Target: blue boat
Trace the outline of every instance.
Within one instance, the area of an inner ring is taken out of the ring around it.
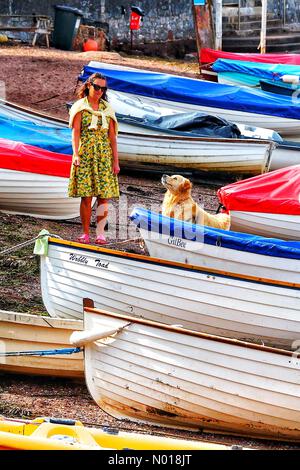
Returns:
[[[139,229],[148,249],[150,256],[193,265],[204,266],[208,268],[221,269],[222,271],[255,276],[283,282],[294,282],[300,287],[300,241],[286,241],[233,231],[226,231],[210,227],[197,225],[164,216],[155,212],[142,208],[135,208],[130,215],[130,219]]]
[[[162,104],[182,112],[196,111],[208,114],[215,114],[226,120],[275,130],[285,136],[300,134],[300,100],[295,101],[288,97],[267,93],[259,89],[250,89],[243,87],[237,87],[177,76],[147,71],[131,70],[117,66],[113,67],[102,63],[84,66],[80,79],[85,81],[92,73],[99,72],[106,76],[109,88],[125,93],[141,97],[152,104]]]
[[[286,241],[275,238],[268,238],[256,235],[218,229],[211,227],[198,225],[168,217],[162,215],[153,211],[141,208],[135,208],[130,215],[130,220],[134,222],[138,227],[157,234],[163,234],[174,237],[179,237],[186,240],[193,241],[197,241],[206,244],[250,253],[289,259],[296,259],[300,261],[300,241]]]

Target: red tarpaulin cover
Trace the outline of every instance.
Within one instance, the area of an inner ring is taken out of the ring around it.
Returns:
[[[24,143],[0,138],[0,168],[48,175],[62,177],[69,177],[72,157],[70,155],[60,154],[48,151],[41,148],[25,144]]]
[[[215,50],[207,48],[203,48],[200,52],[200,61],[202,64],[211,63],[215,62],[218,58],[246,61],[262,62],[266,63],[283,64],[300,65],[300,54],[280,54],[272,53],[274,54],[245,53],[233,53]]]
[[[253,212],[272,213],[296,215],[300,215],[300,165],[296,165],[274,171],[231,184],[225,186],[218,190],[218,196],[221,203],[229,210]]]

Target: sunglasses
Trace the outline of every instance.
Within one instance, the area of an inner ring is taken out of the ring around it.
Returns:
[[[100,90],[104,91],[108,88],[106,86],[102,86],[92,83],[91,84],[94,88],[96,91],[100,91]]]

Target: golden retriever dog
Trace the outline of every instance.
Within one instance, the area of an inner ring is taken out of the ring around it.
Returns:
[[[191,195],[192,184],[190,180],[180,175],[172,175],[174,176],[163,175],[161,179],[162,184],[168,190],[165,194],[162,206],[162,214],[166,216],[197,224],[209,226],[225,230],[230,230],[230,215],[223,213],[216,214],[216,215],[208,213],[197,204],[193,199]]]

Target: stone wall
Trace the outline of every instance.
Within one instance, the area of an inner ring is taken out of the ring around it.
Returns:
[[[193,21],[191,11],[191,0],[116,0],[31,0],[0,0],[0,14],[27,14],[38,13],[51,16],[54,16],[53,4],[59,4],[66,5],[81,9],[87,19],[91,21],[108,22],[111,35],[121,38],[128,37],[129,23],[130,5],[135,5],[141,7],[145,12],[145,19],[140,31],[140,35],[147,40],[165,40],[170,30],[176,39],[187,38],[193,37]],[[291,23],[300,22],[300,4],[299,0],[286,0],[286,17],[287,23]],[[274,13],[281,18],[283,14],[283,0],[268,0],[268,10]],[[261,0],[241,0],[241,5],[250,7],[261,6]],[[121,13],[124,6],[125,15]],[[224,6],[228,0],[223,0]],[[232,0],[228,1],[233,4]]]
[[[144,11],[145,15],[139,31],[134,31],[132,36],[134,48],[138,48],[147,53],[152,50],[163,55],[169,53],[178,57],[192,50],[196,50],[194,28],[192,12],[192,0],[85,0],[6,0],[0,0],[0,14],[41,14],[54,17],[54,4],[66,5],[80,9],[84,14],[84,23],[92,25],[104,27],[110,39],[112,46],[120,49],[125,48],[130,48],[131,36],[129,28],[130,5],[138,6]],[[300,21],[300,0],[286,0],[286,24],[297,25]],[[268,10],[283,18],[283,0],[268,0]],[[252,8],[261,6],[261,0],[242,0],[242,5]]]
[[[147,41],[157,40],[162,41],[166,40],[171,34],[176,39],[190,39],[194,37],[194,32],[191,1],[181,0],[142,0],[138,1],[118,0],[74,0],[70,1],[36,0],[0,0],[0,14],[28,14],[37,13],[47,15],[54,17],[54,11],[53,4],[68,5],[79,9],[84,13],[84,17],[90,22],[105,22],[109,24],[109,33],[112,38],[118,38],[119,40],[128,39],[130,33],[129,28],[130,6],[133,5],[139,6],[145,13],[145,17],[138,34],[139,39]],[[121,14],[123,9],[125,14]]]
[[[300,24],[300,4],[299,0],[288,0],[287,4],[286,13],[286,23],[290,25],[296,24]]]
[[[172,55],[176,57],[182,57],[187,53],[196,50],[191,1],[181,0],[141,0],[137,1],[123,0],[79,0],[65,1],[42,0],[38,2],[34,0],[0,0],[0,14],[42,14],[54,17],[54,11],[53,4],[66,5],[80,9],[84,14],[84,23],[103,27],[108,34],[112,47],[118,50],[131,50],[131,41],[134,48],[146,53],[162,55]],[[131,33],[129,28],[131,5],[139,6],[145,13],[140,30]]]
[[[147,54],[159,55],[164,56],[171,55],[177,57],[183,57],[185,54],[196,50],[194,27],[191,4],[191,1],[181,0],[159,0],[143,0],[135,3],[131,1],[125,0],[121,2],[117,0],[106,0],[105,5],[105,20],[109,25],[109,35],[112,42],[112,47],[118,50],[122,49],[131,50],[131,39],[133,44],[133,49],[138,49]],[[129,27],[131,7],[133,4],[140,7],[143,10],[144,14],[140,29],[132,32],[132,37]]]
[[[138,2],[138,6],[144,11],[145,15],[138,34],[141,40],[148,41],[158,40],[162,41],[167,40],[170,36],[176,39],[189,39],[194,38],[194,29],[191,2],[184,0],[176,0],[176,3],[172,0],[143,0]],[[109,22],[111,35],[121,39],[125,38],[129,36],[129,27],[130,5],[137,4],[131,1],[107,0],[105,10],[106,11],[105,18]],[[121,13],[120,2],[124,8],[125,14]]]

